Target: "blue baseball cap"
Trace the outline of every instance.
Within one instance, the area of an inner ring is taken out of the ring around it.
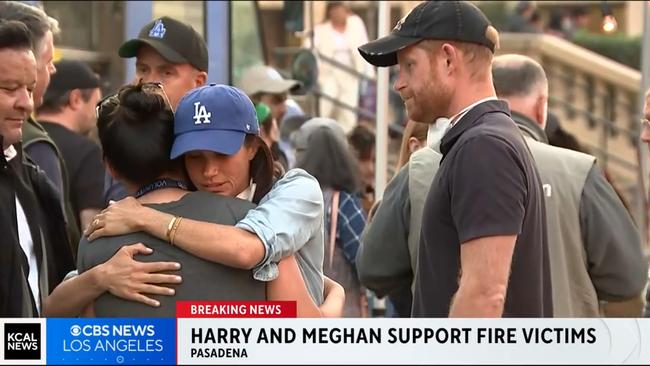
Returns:
[[[226,85],[210,84],[192,90],[183,96],[179,103],[175,113],[174,124],[174,140],[171,151],[171,158],[174,159],[190,151],[199,150],[207,150],[228,155],[235,154],[241,147],[247,134],[259,135],[259,125],[254,105],[244,92],[234,87]]]

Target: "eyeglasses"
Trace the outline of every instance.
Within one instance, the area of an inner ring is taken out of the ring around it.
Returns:
[[[640,121],[642,125],[642,127],[646,128],[650,128],[650,119],[646,118],[641,118]]]
[[[173,108],[167,95],[164,90],[162,83],[156,82],[149,82],[145,83],[142,83],[139,85],[143,93],[160,95],[163,99],[165,104],[174,112]],[[98,102],[95,110],[96,114],[96,118],[99,118],[102,108],[109,104],[119,104],[119,97],[122,90],[118,92],[107,96]]]

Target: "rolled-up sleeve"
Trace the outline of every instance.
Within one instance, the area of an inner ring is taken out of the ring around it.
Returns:
[[[236,227],[255,233],[261,240],[265,248],[265,254],[263,259],[253,270],[254,278],[263,281],[270,281],[276,278],[278,274],[277,263],[283,258],[295,253],[322,228],[323,214],[323,197],[318,181],[302,169],[292,169],[274,184],[273,188],[261,201],[259,205],[248,213],[244,219],[237,223]]]

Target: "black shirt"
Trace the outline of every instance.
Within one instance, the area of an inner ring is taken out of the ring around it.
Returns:
[[[68,174],[70,199],[75,215],[76,225],[80,226],[79,217],[80,212],[85,209],[101,209],[105,208],[103,197],[105,171],[103,165],[99,146],[88,138],[68,129],[60,124],[41,121],[41,123],[60,150],[66,165]]]
[[[442,160],[427,197],[424,208],[413,309],[413,317],[448,317],[453,295],[457,292],[460,269],[460,244],[477,238],[502,235],[517,235],[503,316],[508,317],[552,317],[552,301],[545,216],[541,180],[522,136],[512,120],[506,103],[499,101],[488,101],[475,106],[448,131],[441,141]]]

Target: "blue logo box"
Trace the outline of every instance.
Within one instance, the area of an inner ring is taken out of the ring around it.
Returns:
[[[144,365],[148,364],[163,365],[169,365],[176,364],[176,319],[172,318],[153,319],[107,318],[82,319],[78,318],[69,319],[56,318],[47,319],[46,342],[47,364],[60,365]]]

